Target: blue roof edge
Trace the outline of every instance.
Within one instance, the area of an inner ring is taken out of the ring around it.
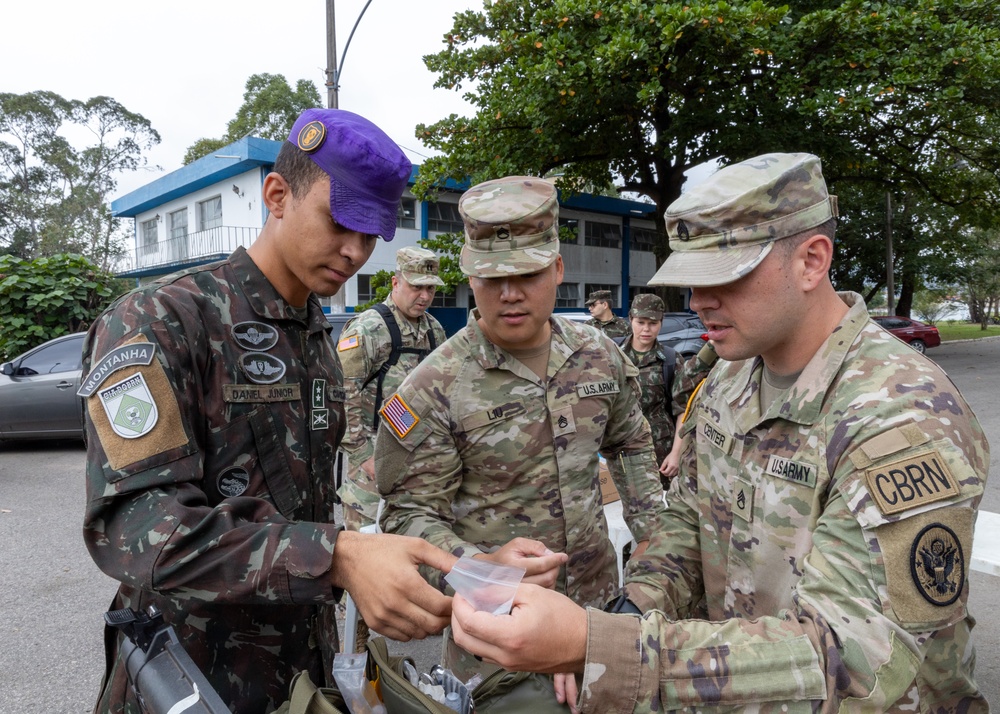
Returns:
[[[247,136],[147,184],[111,202],[112,214],[116,217],[134,217],[145,211],[218,182],[261,166],[272,165],[283,142]]]

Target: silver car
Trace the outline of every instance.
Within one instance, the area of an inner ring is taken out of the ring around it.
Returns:
[[[82,346],[85,333],[77,333],[56,338],[28,351],[11,361],[0,365],[0,440],[35,439],[83,438],[82,402],[76,393],[80,386],[82,363]]]

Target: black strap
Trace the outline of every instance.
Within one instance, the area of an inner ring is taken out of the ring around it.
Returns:
[[[426,349],[403,346],[401,334],[398,324],[389,307],[384,302],[376,304],[374,308],[382,318],[389,332],[391,341],[391,351],[388,358],[378,371],[367,379],[362,387],[363,390],[373,380],[377,378],[377,382],[373,421],[373,429],[378,430],[380,418],[379,414],[383,401],[383,385],[385,377],[390,369],[397,363],[401,354],[417,354],[421,360],[437,347],[433,328],[429,327],[428,336],[430,347]]]

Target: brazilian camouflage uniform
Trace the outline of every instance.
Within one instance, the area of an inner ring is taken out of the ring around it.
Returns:
[[[637,400],[636,370],[610,339],[562,318],[550,317],[551,341],[545,380],[486,337],[478,323],[479,311],[473,311],[466,326],[414,369],[384,408],[376,450],[378,488],[386,501],[381,520],[383,531],[420,537],[458,557],[490,552],[519,536],[539,540],[552,551],[569,553],[569,560],[559,574],[556,588],[581,604],[602,605],[614,594],[618,582],[617,563],[602,510],[597,455],[604,455],[623,503],[625,516],[636,540],[645,540],[662,522],[664,511],[648,427]],[[544,180],[510,177],[472,187],[458,204],[467,228],[461,264],[465,273],[485,278],[535,272],[552,264],[558,255],[558,207],[554,188]],[[446,650],[445,663],[464,679],[480,668],[455,650]],[[439,572],[426,572],[429,582],[443,591],[448,587]],[[404,419],[385,418],[393,407]]]
[[[374,420],[377,379],[371,379],[389,358],[392,347],[389,332],[382,317],[373,308],[363,312],[346,325],[338,343],[338,351],[345,377],[347,432],[341,446],[348,456],[348,470],[339,492],[343,505],[360,513],[363,521],[374,522],[379,498],[376,486],[360,466],[374,456],[375,435]],[[430,349],[429,335],[433,333],[436,345],[442,344],[446,338],[443,328],[432,315],[425,313],[414,323],[401,313],[389,295],[384,302],[390,309],[399,327],[403,347]],[[383,403],[393,395],[405,376],[414,369],[420,360],[419,355],[402,353],[397,362],[386,374],[382,390]]]
[[[653,439],[657,462],[661,463],[671,449],[675,428],[672,395],[667,393],[667,386],[664,382],[663,363],[668,359],[662,347],[657,343],[648,352],[638,352],[633,348],[631,340],[627,340],[622,346],[623,352],[639,370],[638,381],[640,388],[640,401],[642,412],[649,423]],[[684,367],[684,358],[678,353],[674,353],[675,374],[680,374]]]
[[[620,337],[626,337],[632,335],[631,326],[628,320],[616,315],[610,320],[605,322],[592,318],[583,323],[584,324],[599,329],[606,335],[611,338]]]
[[[711,706],[716,711],[805,712],[986,712],[988,707],[974,682],[973,620],[967,610],[973,527],[988,472],[989,446],[973,412],[941,369],[872,323],[859,294],[842,293],[847,312],[781,398],[761,406],[762,358],[716,364],[700,392],[681,435],[691,439],[670,493],[669,527],[654,535],[645,556],[629,563],[628,595],[646,616],[630,619],[589,612],[590,651],[582,688],[584,710],[649,712]],[[721,285],[753,270],[777,239],[817,228],[836,215],[834,197],[828,197],[817,157],[804,154],[769,154],[723,169],[666,211],[672,247],[681,257],[667,262],[650,284]]]
[[[103,379],[88,399],[87,506],[83,536],[96,564],[121,584],[112,607],[143,610],[155,604],[218,693],[236,712],[267,712],[287,699],[289,682],[296,672],[307,669],[314,681],[326,681],[318,642],[333,652],[337,647],[333,620],[320,627],[317,606],[336,603],[342,593],[331,586],[329,572],[338,529],[332,524],[334,454],[343,430],[342,377],[325,317],[315,296],[301,309],[285,302],[241,247],[227,260],[163,278],[118,300],[91,328],[84,347],[84,389]],[[108,638],[111,668],[97,712],[139,711],[118,655],[117,637]],[[114,421],[124,423],[115,429],[101,402],[114,396],[113,384],[131,385]],[[148,412],[145,424],[138,420],[154,401],[157,415]],[[131,396],[133,412],[124,408]]]
[[[707,702],[733,712],[758,703],[762,712],[835,711],[842,705],[868,711],[988,711],[973,679],[972,619],[966,610],[973,524],[989,463],[987,441],[973,413],[944,373],[931,361],[904,346],[869,321],[861,296],[846,294],[851,310],[791,388],[789,398],[761,414],[757,398],[762,372],[760,360],[719,364],[701,390],[695,412],[684,426],[697,444],[681,463],[696,458],[696,470],[683,470],[668,496],[673,520],[630,576],[629,596],[648,616],[626,621],[591,610],[589,638],[604,643],[600,659],[588,664],[583,687],[587,711],[656,711],[695,707]],[[932,552],[935,533],[947,544],[938,588]],[[903,479],[896,487],[884,475],[908,470],[926,480],[922,490]],[[918,489],[921,495],[904,510],[891,510]],[[877,498],[871,483],[889,495]]]

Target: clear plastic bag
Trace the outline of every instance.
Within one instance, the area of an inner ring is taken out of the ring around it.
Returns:
[[[496,615],[504,615],[510,612],[516,591],[525,573],[524,569],[466,557],[461,557],[444,579],[478,611],[484,611]]]

